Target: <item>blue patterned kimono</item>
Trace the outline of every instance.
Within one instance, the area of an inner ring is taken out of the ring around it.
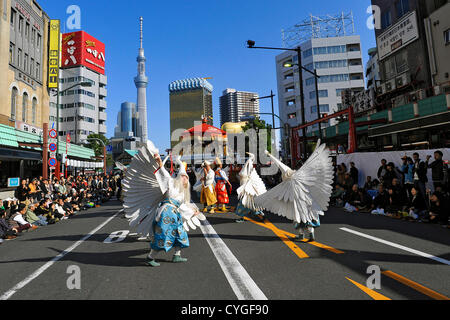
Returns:
[[[240,200],[236,209],[236,215],[243,217],[253,215],[259,216],[260,215],[264,213],[261,211],[254,211],[244,206]]]
[[[170,251],[174,247],[178,247],[182,249],[189,247],[188,235],[183,226],[183,222],[181,214],[178,211],[179,206],[180,208],[181,203],[173,199],[167,199],[160,203],[160,208],[165,206],[161,213],[158,223],[155,219],[153,227],[154,229],[154,237],[151,246],[152,249],[160,251],[165,250],[166,252]]]

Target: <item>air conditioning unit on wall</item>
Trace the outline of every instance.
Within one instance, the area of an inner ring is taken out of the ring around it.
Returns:
[[[400,76],[396,78],[396,88],[400,88],[406,86],[408,83],[409,85],[409,75],[406,73],[405,73]]]

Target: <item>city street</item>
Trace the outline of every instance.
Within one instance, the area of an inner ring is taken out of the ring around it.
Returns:
[[[123,217],[120,204],[114,200],[102,207],[81,213],[72,219],[25,234],[15,240],[0,244],[0,273],[4,275],[0,284],[0,300],[47,299],[66,300],[127,299],[234,300],[240,299],[299,300],[307,299],[352,300],[390,299],[395,300],[438,300],[450,297],[448,281],[450,274],[449,230],[436,225],[414,223],[361,213],[353,214],[334,208],[328,211],[316,233],[317,242],[303,243],[295,241],[293,223],[269,214],[264,224],[249,220],[241,224],[235,223],[236,216],[232,214],[209,214],[202,228],[189,233],[191,247],[182,253],[189,261],[185,264],[171,264],[172,253],[160,256],[161,268],[152,268],[145,265],[149,245],[132,237],[109,237],[113,232],[128,230],[128,222]],[[378,266],[381,270],[380,283],[381,289],[369,290],[366,281],[374,272],[367,273],[368,266]],[[81,274],[81,289],[69,290],[67,284],[73,272],[73,266],[78,267]]]

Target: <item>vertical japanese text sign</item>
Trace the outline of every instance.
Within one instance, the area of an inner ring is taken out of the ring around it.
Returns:
[[[48,75],[49,73],[48,87],[57,89],[58,87],[59,70],[60,48],[60,20],[50,20],[49,46],[49,70]]]

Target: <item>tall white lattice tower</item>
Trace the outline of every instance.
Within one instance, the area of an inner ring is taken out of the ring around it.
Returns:
[[[146,59],[144,54],[143,41],[143,17],[140,17],[140,43],[139,54],[137,58],[138,66],[138,73],[134,80],[137,90],[137,108],[139,116],[138,125],[138,134],[142,142],[146,143],[148,139],[147,112],[147,107],[146,92],[148,84],[148,78],[146,75]]]

